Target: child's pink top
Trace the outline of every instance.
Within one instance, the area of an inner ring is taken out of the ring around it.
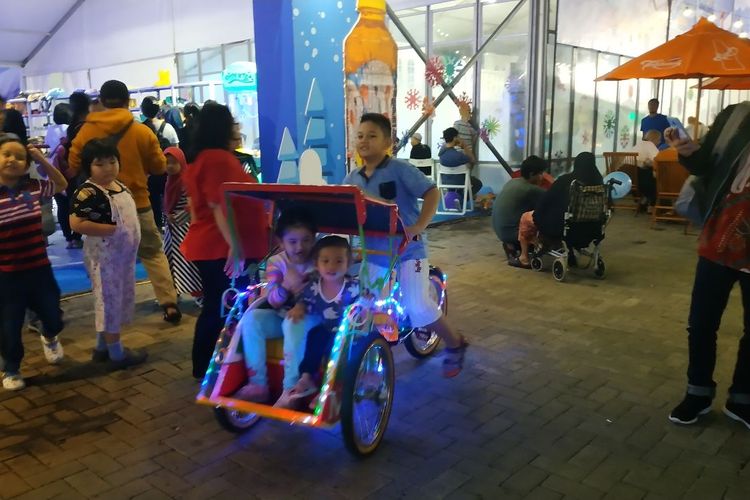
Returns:
[[[285,252],[281,252],[271,257],[267,262],[266,277],[268,284],[266,288],[266,294],[271,305],[280,307],[285,304],[290,297],[294,297],[301,292],[307,282],[308,275],[314,270],[312,260],[302,264],[292,264],[289,260]],[[285,277],[288,273],[289,266],[293,266],[297,272],[294,280],[290,283],[287,277],[287,288],[281,287]]]

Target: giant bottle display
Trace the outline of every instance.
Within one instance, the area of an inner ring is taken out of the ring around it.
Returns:
[[[392,123],[392,137],[396,141],[396,84],[397,46],[385,24],[386,6],[385,0],[357,0],[358,20],[344,41],[345,99],[346,138],[347,158],[351,161],[356,157],[356,134],[360,117],[365,113],[372,112],[384,114],[389,117]]]

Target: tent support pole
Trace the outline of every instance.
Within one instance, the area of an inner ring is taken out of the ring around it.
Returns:
[[[702,82],[703,78],[701,77],[698,82],[696,111],[696,115],[695,117],[696,123],[693,130],[693,140],[697,142],[698,140],[698,136],[700,129],[699,125],[700,123],[700,110],[702,87]]]

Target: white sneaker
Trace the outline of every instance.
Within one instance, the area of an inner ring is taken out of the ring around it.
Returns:
[[[59,341],[57,336],[50,340],[43,336],[40,336],[41,341],[43,348],[44,354],[47,361],[51,364],[56,364],[60,363],[64,356],[64,351],[62,346]]]
[[[17,391],[21,390],[25,388],[25,383],[23,379],[20,374],[12,374],[14,375],[5,374],[2,380],[2,384],[4,389],[12,391]]]

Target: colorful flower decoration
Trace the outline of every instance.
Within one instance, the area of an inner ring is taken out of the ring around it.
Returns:
[[[402,130],[402,135],[397,147],[398,149],[402,149],[406,145],[410,138],[409,136],[409,132],[408,130],[404,130],[403,132]]]
[[[604,115],[603,124],[603,130],[605,138],[610,138],[614,135],[616,127],[616,119],[615,114],[612,110],[608,110]]]
[[[425,95],[422,102],[422,115],[426,117],[434,117],[435,111],[434,101],[429,98]]]
[[[484,142],[488,142],[490,139],[489,131],[486,128],[482,127],[479,131],[479,135],[480,139]]]
[[[457,75],[460,71],[463,65],[462,60],[454,55],[443,56],[444,79],[447,84],[451,84],[453,80]]]
[[[621,147],[624,148],[631,144],[631,126],[626,124],[622,126],[620,130],[619,141]]]
[[[472,99],[469,96],[465,91],[457,97],[457,105],[459,108],[459,110],[462,106],[466,106],[470,107],[473,103]]]
[[[411,89],[406,92],[405,99],[406,107],[410,110],[414,110],[418,108],[420,104],[420,94],[418,90],[414,89]]]
[[[444,64],[439,56],[434,56],[427,61],[425,68],[425,80],[433,87],[439,86],[444,82],[445,70]]]
[[[481,130],[486,131],[487,137],[492,138],[499,133],[500,129],[500,122],[495,117],[491,116],[484,120],[481,124]]]

